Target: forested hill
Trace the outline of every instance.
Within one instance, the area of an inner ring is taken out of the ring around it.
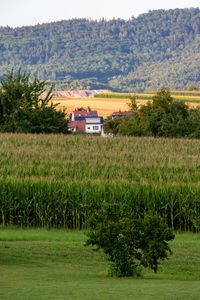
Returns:
[[[14,67],[21,67],[25,70],[30,71],[32,75],[55,83],[57,89],[76,88],[88,88],[93,89],[104,88],[119,91],[126,91],[137,92],[147,90],[154,90],[164,86],[174,89],[184,89],[193,84],[197,85],[200,81],[200,9],[196,8],[189,9],[159,10],[140,15],[127,21],[121,19],[93,21],[86,19],[76,19],[18,28],[0,27],[0,75]]]

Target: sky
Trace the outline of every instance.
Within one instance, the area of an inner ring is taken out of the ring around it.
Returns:
[[[137,17],[139,14],[146,13],[150,10],[161,9],[167,9],[199,7],[200,9],[200,0],[146,0],[0,0],[0,26],[20,27],[22,26],[33,25],[75,18],[86,18],[94,20],[98,20],[104,18],[108,20],[115,18],[130,19],[132,16]]]

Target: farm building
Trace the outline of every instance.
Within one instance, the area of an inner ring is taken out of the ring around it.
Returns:
[[[85,120],[85,132],[88,133],[101,133],[102,131],[103,126],[104,122],[103,117],[86,117]]]
[[[104,122],[103,117],[98,116],[97,111],[92,111],[80,109],[75,111],[71,114],[71,119],[69,123],[68,124],[68,130],[74,133],[78,131],[81,131],[85,133],[92,134],[101,134],[103,129],[103,126]]]
[[[74,121],[85,120],[85,118],[89,116],[92,117],[96,117],[98,116],[97,111],[93,111],[89,110],[79,109],[80,110],[76,110],[72,112],[71,117],[71,121]]]
[[[70,121],[68,124],[68,131],[69,131],[73,133],[79,131],[85,132],[85,120],[80,120],[78,121]]]

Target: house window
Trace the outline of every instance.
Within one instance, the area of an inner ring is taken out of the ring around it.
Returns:
[[[90,127],[87,127],[87,129],[90,129]]]
[[[93,130],[99,130],[99,126],[93,126]]]

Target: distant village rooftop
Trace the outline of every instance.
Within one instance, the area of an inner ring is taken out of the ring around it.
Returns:
[[[76,121],[80,120],[80,117],[83,121],[84,119],[84,118],[89,116],[93,117],[97,117],[98,115],[97,111],[91,111],[90,109],[86,110],[82,109],[78,109],[74,111],[73,111],[71,115],[71,119],[72,121]]]

